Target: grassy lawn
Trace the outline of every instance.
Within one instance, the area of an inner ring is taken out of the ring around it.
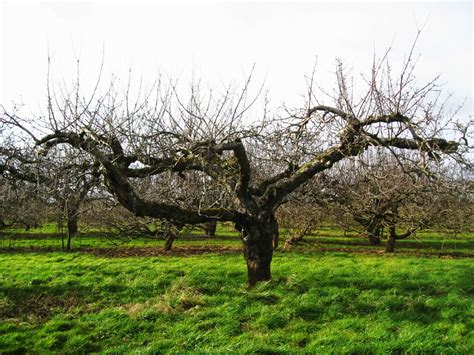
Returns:
[[[273,280],[250,290],[246,288],[246,273],[244,260],[240,254],[190,256],[186,257],[143,257],[115,258],[99,257],[81,252],[19,253],[11,251],[0,253],[0,352],[106,352],[154,353],[159,352],[253,352],[257,353],[288,352],[338,353],[343,352],[378,352],[474,353],[474,265],[471,258],[441,258],[399,254],[393,255],[338,252],[313,252],[309,246],[306,251],[276,252],[273,264]]]

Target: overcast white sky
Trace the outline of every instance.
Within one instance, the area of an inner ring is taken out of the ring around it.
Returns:
[[[106,76],[114,73],[120,77],[127,77],[129,67],[133,68],[134,76],[150,82],[158,71],[172,77],[179,77],[186,81],[193,72],[210,86],[219,86],[230,81],[240,82],[256,62],[257,81],[265,81],[273,103],[296,104],[300,94],[304,92],[304,75],[310,72],[317,55],[319,79],[322,86],[332,84],[327,77],[334,71],[336,57],[340,57],[357,72],[369,69],[374,50],[381,54],[389,45],[393,45],[393,62],[400,61],[409,50],[418,27],[425,26],[416,52],[422,55],[417,72],[419,79],[424,80],[441,73],[447,89],[455,92],[455,100],[468,99],[462,114],[467,116],[473,113],[473,6],[471,1],[459,2],[381,2],[377,3],[355,2],[291,2],[178,3],[139,2],[116,4],[107,1],[77,2],[3,2],[0,7],[1,35],[0,103],[8,107],[14,102],[23,102],[31,113],[45,106],[48,47],[52,58],[53,77],[73,81],[75,74],[75,58],[80,56],[82,80],[92,82],[97,76],[103,53]]]

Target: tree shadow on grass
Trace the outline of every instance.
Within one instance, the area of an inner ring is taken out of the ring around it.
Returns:
[[[116,305],[121,305],[133,295],[137,299],[146,298],[161,292],[155,287],[149,287],[145,285],[138,287],[136,286],[132,287],[117,283],[104,284],[99,287],[82,285],[78,282],[67,282],[57,285],[46,285],[47,281],[36,284],[33,279],[33,284],[25,286],[0,287],[0,311],[0,320],[12,319],[15,320],[31,320],[32,318],[42,322],[52,317],[57,314],[66,314],[70,313],[77,314],[98,312],[105,307]],[[169,278],[160,283],[159,288],[163,290],[173,281]]]
[[[462,323],[469,305],[468,298],[474,294],[474,266],[460,265],[451,271],[429,278],[430,266],[425,272],[412,272],[395,271],[392,276],[378,276],[377,272],[366,274],[362,270],[360,276],[349,274],[345,271],[340,273],[335,272],[329,276],[312,277],[301,283],[305,285],[303,294],[310,290],[311,295],[307,303],[302,302],[295,306],[297,316],[304,319],[312,320],[326,317],[329,321],[350,316],[363,317],[367,315],[387,317],[397,323],[406,321],[423,325],[435,323],[446,319],[446,314],[449,310],[450,318],[457,317]]]
[[[0,290],[4,297],[0,306],[0,319],[10,319],[27,320],[32,317],[41,320],[45,320],[58,313],[69,313],[72,309],[86,305],[87,295],[91,295],[91,289],[84,287],[76,287],[73,289],[68,289],[64,287],[26,286],[24,287],[2,287]]]

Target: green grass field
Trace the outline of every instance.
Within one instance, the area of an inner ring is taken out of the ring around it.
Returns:
[[[371,248],[358,244],[364,239],[344,238],[336,234],[323,237],[314,236],[290,251],[277,251],[272,265],[273,280],[251,289],[246,288],[246,271],[244,259],[238,252],[183,256],[143,256],[125,257],[97,256],[80,247],[76,239],[73,252],[28,250],[28,246],[40,247],[45,241],[40,238],[18,238],[19,249],[4,247],[0,253],[0,353],[82,353],[86,352],[133,353],[189,352],[306,353],[453,353],[466,354],[474,352],[474,267],[472,256],[472,235],[456,239],[430,234],[406,242],[394,256],[381,253],[382,247],[366,253]],[[232,236],[216,240],[198,238],[177,240],[177,248],[204,245],[240,246],[238,240]],[[136,240],[126,247],[161,247],[161,241]],[[83,236],[89,247],[100,248],[109,245],[97,238]],[[450,255],[452,250],[464,253]],[[355,240],[357,245],[346,244]]]

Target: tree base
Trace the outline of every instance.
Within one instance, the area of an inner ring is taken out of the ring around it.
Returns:
[[[388,239],[387,242],[385,252],[388,253],[394,253],[395,251],[395,239]]]
[[[371,236],[368,237],[369,241],[369,245],[374,246],[379,246],[381,245],[381,241],[379,237]]]
[[[271,261],[271,257],[270,260],[261,260],[257,261],[253,260],[247,260],[248,280],[248,284],[249,288],[253,287],[257,282],[267,281],[271,280],[271,267],[270,269]]]

